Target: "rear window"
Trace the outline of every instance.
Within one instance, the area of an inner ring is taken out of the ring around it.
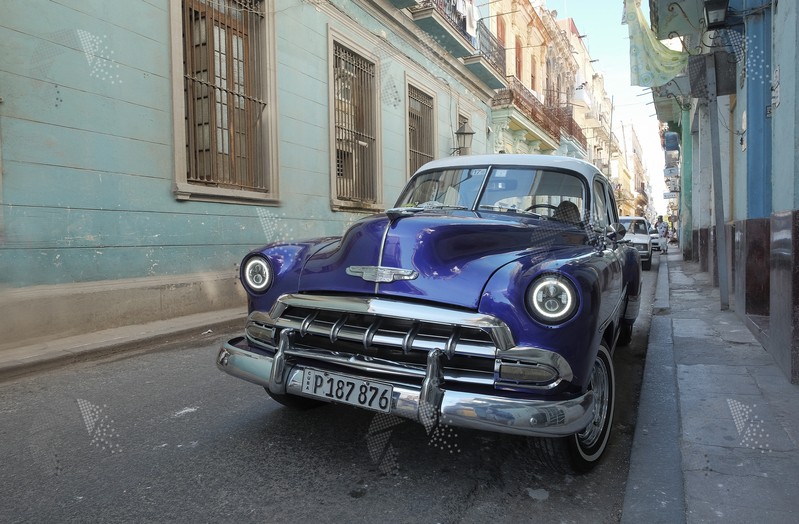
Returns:
[[[642,220],[638,219],[621,218],[620,221],[626,229],[628,233],[635,234],[648,234],[648,228],[646,222]]]

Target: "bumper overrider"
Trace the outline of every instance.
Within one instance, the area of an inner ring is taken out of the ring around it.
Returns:
[[[287,303],[308,302],[295,295],[282,298],[269,314],[255,312],[250,315],[245,337],[237,337],[225,343],[219,351],[216,362],[219,369],[233,376],[264,387],[276,395],[290,394],[335,402],[334,398],[324,399],[307,392],[309,378],[335,368],[335,377],[345,377],[357,382],[387,384],[391,389],[391,397],[381,412],[416,421],[428,427],[439,424],[525,436],[558,437],[581,432],[593,418],[594,396],[592,391],[567,399],[503,389],[497,381],[494,391],[479,391],[480,379],[444,368],[455,353],[463,352],[480,353],[480,347],[452,336],[439,347],[423,347],[431,341],[405,335],[402,340],[403,354],[422,349],[426,365],[406,365],[367,355],[356,355],[312,348],[303,342],[304,335],[319,329],[317,315],[303,320],[291,319],[283,315]],[[541,350],[508,346],[493,349],[497,369],[513,355],[515,365],[526,357],[533,367],[543,360],[539,367],[557,369],[558,379],[571,378],[569,365],[555,354]],[[351,311],[358,308],[381,313],[379,325],[385,319],[386,308],[396,311],[396,304],[389,301],[348,299],[333,306]],[[342,342],[354,329],[336,325],[328,329],[331,342]],[[366,328],[363,346],[378,339],[386,343],[391,340],[377,329]],[[458,312],[458,321],[484,324],[489,317],[464,318],[464,313]],[[440,322],[448,316],[438,308],[430,308],[429,314]],[[510,336],[500,333],[492,338],[503,344],[510,340]],[[415,306],[414,312],[424,317],[425,307]],[[418,332],[421,328],[413,327],[410,332]],[[494,322],[490,327],[495,330],[498,326]]]

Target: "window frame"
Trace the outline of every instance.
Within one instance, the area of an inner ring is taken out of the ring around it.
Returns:
[[[328,25],[328,47],[327,51],[328,69],[328,101],[330,184],[330,203],[332,211],[365,212],[381,211],[384,207],[382,164],[382,145],[381,116],[382,106],[379,94],[380,78],[380,60],[378,56],[362,45]],[[374,107],[372,124],[374,131],[374,181],[375,203],[361,200],[347,200],[339,198],[337,184],[339,160],[336,132],[336,102],[337,98],[335,76],[335,52],[336,44],[344,47],[373,64],[374,68],[374,76],[371,97]]]
[[[411,164],[410,121],[410,113],[411,109],[410,104],[411,99],[410,92],[412,88],[429,97],[432,105],[430,115],[431,120],[430,125],[430,149],[431,161],[437,157],[438,136],[437,113],[438,104],[436,93],[423,87],[424,83],[411,77],[406,74],[405,82],[406,124],[406,156],[408,164],[406,171],[408,180],[416,171]],[[420,164],[419,167],[424,164]]]
[[[261,164],[266,170],[269,190],[265,192],[233,188],[208,186],[190,182],[187,175],[189,162],[187,152],[188,136],[186,126],[187,113],[191,108],[187,107],[184,84],[184,48],[183,27],[184,1],[171,1],[169,7],[169,15],[171,40],[170,44],[172,85],[173,141],[173,194],[177,200],[183,200],[263,205],[279,205],[277,104],[275,76],[272,72],[276,63],[275,26],[273,0],[262,0],[264,10],[264,17],[259,27],[258,46],[251,46],[251,50],[257,48],[261,75],[259,80],[263,90],[261,98],[267,103],[260,116],[260,124],[263,130],[260,142],[255,144],[255,154],[261,156]]]

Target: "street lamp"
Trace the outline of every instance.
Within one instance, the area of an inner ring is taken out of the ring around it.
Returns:
[[[729,0],[704,0],[704,13],[707,30],[725,28],[728,9]]]
[[[469,126],[468,122],[464,122],[455,132],[456,137],[457,147],[453,149],[453,154],[456,150],[459,155],[469,155],[475,131]]]

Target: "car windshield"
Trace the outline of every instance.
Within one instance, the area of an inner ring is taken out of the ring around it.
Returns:
[[[638,220],[621,218],[620,221],[626,229],[628,233],[633,234],[641,234],[648,235],[649,233],[646,223],[642,220]]]
[[[433,171],[418,175],[411,180],[397,203],[397,207],[448,208],[476,209],[482,211],[536,214],[542,216],[578,223],[585,214],[585,185],[580,177],[564,172],[528,167],[507,167],[488,169],[483,167]],[[481,196],[479,190],[485,186]]]
[[[464,168],[428,172],[416,176],[409,182],[398,201],[396,207],[453,207],[467,209],[472,209],[477,195],[483,183],[487,172],[487,168]]]

